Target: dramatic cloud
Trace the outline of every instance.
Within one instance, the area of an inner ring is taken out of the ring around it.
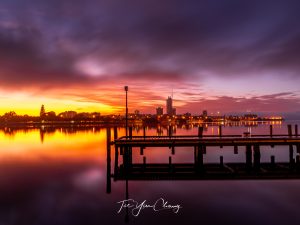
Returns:
[[[79,87],[86,89],[104,88],[108,85],[114,89],[126,83],[140,82],[142,89],[150,90],[162,84],[168,87],[167,91],[157,93],[157,89],[152,91],[151,97],[160,96],[183,83],[187,88],[178,92],[179,100],[191,102],[212,96],[207,87],[210,80],[214,80],[216,86],[233,81],[248,80],[247,85],[240,85],[237,89],[230,87],[232,91],[230,98],[238,98],[235,90],[243,90],[244,98],[251,91],[249,86],[254,86],[263,78],[268,79],[272,88],[268,87],[268,92],[256,94],[276,94],[284,91],[295,92],[300,90],[295,86],[295,82],[299,82],[300,34],[299,19],[300,3],[295,0],[281,0],[275,1],[267,0],[241,1],[237,0],[221,1],[216,0],[188,1],[167,0],[162,2],[150,0],[140,1],[136,0],[120,1],[115,0],[105,1],[82,0],[68,1],[39,1],[3,0],[0,4],[0,87],[4,90],[28,89],[33,90],[44,88],[57,90],[61,89]],[[202,88],[201,92],[189,94],[188,86],[192,83]],[[279,85],[284,79],[284,90],[278,90]],[[89,98],[86,94],[82,99]],[[222,96],[221,92],[216,96]]]

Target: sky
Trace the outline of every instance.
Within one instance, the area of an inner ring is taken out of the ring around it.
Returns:
[[[13,110],[19,114],[38,115],[41,105],[45,105],[46,111],[52,110],[58,112],[69,110],[108,113],[124,113],[124,86],[129,85],[129,111],[139,110],[143,113],[155,113],[155,108],[161,105],[165,109],[166,99],[173,91],[174,105],[179,113],[189,112],[199,115],[204,109],[211,113],[233,113],[256,112],[275,114],[291,113],[296,114],[300,112],[300,2],[295,0],[253,0],[249,1],[233,0],[188,0],[184,1],[174,0],[109,0],[105,1],[83,0],[1,0],[0,5],[0,114]]]

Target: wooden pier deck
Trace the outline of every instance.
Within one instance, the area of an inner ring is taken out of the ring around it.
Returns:
[[[292,126],[288,124],[288,134],[273,134],[273,128],[270,124],[270,133],[262,135],[251,135],[248,133],[233,135],[222,135],[222,127],[219,127],[219,135],[203,135],[203,127],[198,127],[198,135],[180,135],[174,136],[170,132],[168,136],[147,136],[144,128],[144,134],[141,136],[132,136],[132,128],[129,128],[129,135],[118,138],[117,129],[114,129],[114,141],[111,140],[111,130],[107,128],[107,159],[108,183],[112,177],[115,181],[120,180],[235,180],[258,179],[300,179],[300,137],[298,134],[298,126],[295,124],[295,133],[292,132]],[[211,146],[232,146],[235,155],[238,153],[238,149],[242,146],[245,150],[245,161],[237,163],[225,163],[221,155],[219,163],[207,163],[204,156]],[[274,155],[271,156],[269,162],[261,162],[261,155],[260,146],[287,146],[288,162],[277,162]],[[166,163],[148,163],[144,151],[147,147],[158,148],[166,147],[171,150],[171,155]],[[194,163],[172,163],[172,156],[176,154],[175,149],[178,147],[191,147],[186,150],[190,150],[194,157]],[[139,151],[139,154],[143,156],[143,163],[134,163],[132,157],[134,151]],[[111,147],[114,146],[114,169],[111,174]]]

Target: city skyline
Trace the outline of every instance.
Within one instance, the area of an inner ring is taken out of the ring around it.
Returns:
[[[158,4],[152,1],[137,1],[132,4],[115,1],[87,1],[80,0],[71,3],[58,1],[12,1],[4,0],[0,4],[0,115],[12,110],[19,114],[39,115],[39,105],[45,104],[50,111],[67,111],[90,112],[99,111],[103,114],[125,114],[123,86],[128,85],[129,109],[133,111],[137,109],[144,113],[155,113],[155,108],[164,106],[166,98],[174,88],[174,106],[179,114],[190,112],[195,114],[204,110],[215,113],[219,111],[223,114],[250,112],[299,115],[300,109],[299,43],[300,29],[298,25],[300,4],[295,1],[254,1],[248,2],[232,1],[224,3],[217,1],[192,1],[185,3],[178,1],[166,2]]]

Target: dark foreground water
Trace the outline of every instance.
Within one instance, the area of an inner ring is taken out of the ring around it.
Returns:
[[[0,130],[0,225],[54,225],[124,224],[126,209],[118,213],[121,203],[116,203],[125,199],[125,182],[120,181],[116,182],[112,181],[112,190],[111,194],[106,194],[106,129],[95,128],[86,130],[68,129],[48,129],[42,130],[38,129],[30,130]],[[153,204],[162,197],[170,205],[178,205],[182,207],[176,214],[171,210],[155,211],[151,208],[144,208],[136,218],[129,212],[129,224],[261,224],[300,224],[299,210],[300,206],[300,180],[290,180],[254,181],[128,181],[129,198],[141,203],[145,200],[147,204]],[[245,158],[245,152],[243,148],[239,148],[239,154],[233,154],[233,149],[226,147],[222,148],[208,148],[204,160],[208,162],[217,162],[220,156],[224,157],[224,162],[242,162]],[[275,155],[277,161],[288,161],[288,147],[264,147],[261,152],[262,161],[269,161],[271,155]],[[146,149],[147,162],[167,162],[171,152],[167,149]],[[173,162],[192,162],[194,153],[187,148],[178,148],[174,157]],[[250,128],[243,126],[226,126],[222,132],[229,134],[241,134]],[[251,127],[251,132],[256,134],[269,132],[269,125],[260,124]],[[197,128],[176,128],[176,134],[197,134]],[[287,133],[286,124],[274,124],[274,133]],[[217,134],[218,126],[208,126],[205,132],[209,134]],[[134,161],[141,162],[143,157],[135,153]],[[157,134],[157,129],[147,129],[148,134]],[[135,130],[134,134],[142,134],[142,131]],[[119,129],[119,134],[123,134],[125,130]],[[163,129],[164,135],[167,131]]]

